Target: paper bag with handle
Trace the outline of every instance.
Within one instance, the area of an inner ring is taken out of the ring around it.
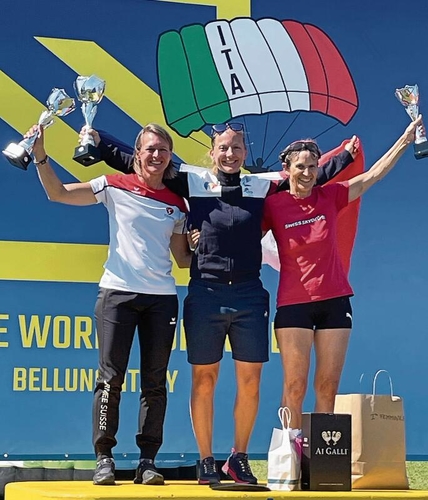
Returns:
[[[274,428],[273,431],[268,454],[268,487],[272,490],[292,491],[299,488],[300,482],[301,446],[301,430],[290,428],[291,416],[291,411],[286,407],[281,407],[278,411],[278,416],[281,422],[282,429]]]
[[[341,394],[336,396],[334,413],[346,413],[352,415],[352,489],[408,489],[409,485],[406,470],[405,422],[402,398],[394,395],[391,378],[386,370],[379,370],[374,376],[372,394]],[[390,394],[386,395],[376,394],[376,382],[380,373],[385,373],[389,379]]]

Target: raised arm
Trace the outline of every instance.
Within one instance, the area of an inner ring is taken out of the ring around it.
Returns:
[[[101,154],[101,159],[112,168],[124,173],[133,173],[133,155],[121,149],[119,142],[107,134],[102,132],[100,133],[92,128],[87,130],[88,134],[93,137],[95,145],[99,150]],[[86,132],[86,127],[83,127],[79,134],[79,139],[82,140],[84,135]]]
[[[317,174],[317,184],[322,185],[331,180],[353,162],[358,153],[358,138],[354,135],[351,139],[345,146],[345,150],[333,157],[319,168]]]
[[[28,134],[33,134],[37,129],[39,135],[33,147],[34,160],[40,181],[49,199],[49,200],[72,205],[82,205],[80,206],[95,204],[97,201],[91,187],[90,183],[79,183],[63,184],[57,176],[50,164],[49,158],[46,153],[44,146],[44,137],[42,127],[36,125],[29,130]]]
[[[370,187],[383,178],[390,172],[409,145],[414,142],[416,129],[420,126],[422,126],[422,116],[420,116],[409,125],[391,148],[367,171],[353,178],[349,182],[349,202],[354,200],[366,192]]]

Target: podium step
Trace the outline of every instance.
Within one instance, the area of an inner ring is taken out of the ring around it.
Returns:
[[[214,498],[255,499],[273,500],[277,499],[292,500],[299,499],[324,500],[328,499],[343,500],[351,499],[366,500],[382,499],[387,500],[403,499],[414,500],[428,500],[428,491],[420,490],[389,491],[357,490],[349,492],[327,492],[307,491],[285,492],[270,491],[262,492],[228,491],[218,491],[212,490],[207,486],[200,486],[194,481],[169,481],[163,486],[155,486],[135,485],[129,481],[117,482],[116,486],[95,486],[89,481],[44,481],[42,482],[30,482],[8,483],[5,488],[5,500],[64,500],[160,500],[164,499],[185,500],[210,500]]]

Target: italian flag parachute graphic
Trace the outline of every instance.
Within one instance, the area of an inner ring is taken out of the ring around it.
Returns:
[[[204,26],[197,24],[184,27],[179,31],[169,31],[161,35],[158,46],[158,74],[161,97],[167,124],[184,138],[208,124],[222,123],[243,115],[258,115],[272,112],[315,111],[331,116],[343,124],[348,124],[358,108],[358,99],[353,81],[345,62],[335,45],[325,33],[315,26],[294,21],[283,21],[267,18],[258,21],[248,18],[238,18],[231,21],[222,20],[211,22]]]
[[[238,117],[283,112],[305,111],[322,113],[345,125],[351,120],[358,108],[358,99],[354,83],[346,64],[336,46],[324,32],[315,26],[289,20],[283,21],[267,18],[256,21],[250,18],[238,18],[231,21],[219,20],[203,25],[197,24],[184,27],[179,31],[169,31],[161,35],[158,46],[158,73],[160,93],[166,121],[170,127],[184,138],[208,124],[224,123]],[[338,223],[338,241],[340,254],[345,268],[349,272],[351,255],[357,229],[360,200],[356,200],[341,212]],[[352,164],[335,178],[334,182],[346,180],[364,171],[364,157],[361,148],[360,153]],[[320,163],[343,150],[345,143],[325,155]]]

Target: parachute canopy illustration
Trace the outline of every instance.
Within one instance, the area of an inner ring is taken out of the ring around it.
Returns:
[[[356,89],[347,66],[335,45],[325,33],[315,26],[289,20],[283,21],[267,18],[258,21],[248,18],[238,18],[231,21],[221,20],[208,23],[204,26],[197,24],[184,27],[179,31],[167,31],[160,36],[158,47],[158,74],[161,97],[167,124],[184,138],[208,124],[221,123],[243,115],[258,115],[272,112],[315,111],[331,116],[343,124],[347,124],[356,112],[358,105]]]

